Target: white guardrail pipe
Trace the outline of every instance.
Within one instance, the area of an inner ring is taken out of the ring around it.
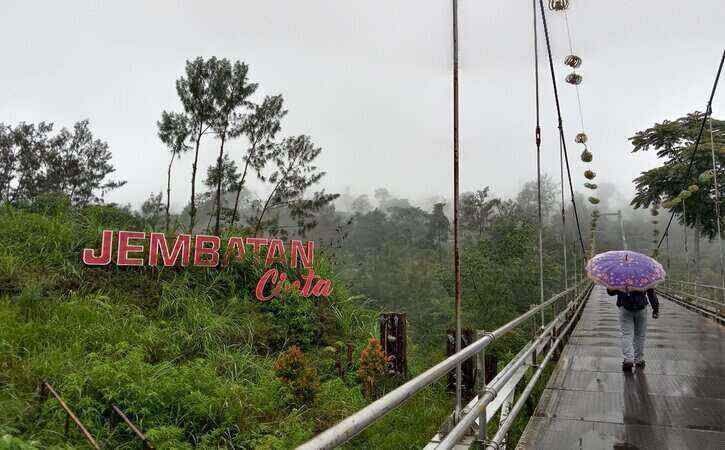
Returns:
[[[486,386],[485,393],[464,417],[450,431],[436,448],[437,449],[448,450],[454,447],[466,434],[473,425],[475,421],[486,407],[496,396],[499,391],[518,368],[529,361],[531,355],[539,345],[542,342],[547,338],[554,328],[566,315],[575,305],[580,306],[585,302],[583,300],[578,303],[570,302],[564,310],[541,332],[539,337],[533,343],[533,345],[514,362],[507,365],[507,372],[501,375],[495,383]]]
[[[494,437],[487,443],[486,450],[499,450],[506,437],[507,434],[537,383],[548,363],[566,335],[575,322],[576,315],[578,315],[584,304],[583,300],[574,316],[560,333],[534,374],[532,376],[524,390],[520,395],[518,399],[507,415],[503,422],[499,424],[499,427]]]
[[[525,313],[492,332],[475,341],[461,350],[385,395],[354,414],[344,419],[297,448],[298,450],[331,449],[348,441],[367,427],[406,401],[418,392],[438,380],[459,364],[472,357],[486,347],[494,340],[504,335],[545,308],[573,292],[577,292],[578,286],[574,286],[554,296],[545,302],[534,307]]]

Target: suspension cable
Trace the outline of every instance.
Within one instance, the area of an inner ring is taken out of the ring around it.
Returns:
[[[458,0],[452,0],[452,32],[453,54],[453,146],[454,216],[453,232],[454,236],[454,267],[455,289],[455,305],[454,313],[456,325],[456,335],[455,350],[457,354],[461,351],[461,282],[459,236],[459,125],[459,82],[458,78],[459,72],[458,23]],[[456,404],[454,414],[455,422],[459,420],[461,412],[462,400],[462,367],[459,362],[456,366]]]
[[[723,247],[721,225],[720,200],[720,194],[717,174],[718,166],[715,154],[714,136],[713,135],[712,118],[710,114],[709,121],[710,140],[711,148],[711,154],[713,169],[713,178],[715,190],[715,206],[717,225],[717,229],[719,249],[720,269],[720,274],[722,286],[725,288],[725,261],[723,255]]]
[[[538,234],[539,278],[540,303],[544,303],[543,258],[543,222],[541,192],[541,140],[540,117],[539,75],[538,50],[538,38],[536,14],[536,0],[532,0],[533,12],[534,60],[535,88],[536,116],[535,141],[536,145],[537,179],[537,195],[538,217]],[[542,308],[541,315],[541,326],[543,329],[545,322],[544,312]]]
[[[549,63],[554,93],[558,122],[558,127],[560,138],[562,142],[563,150],[566,166],[572,204],[577,227],[578,237],[582,252],[585,256],[586,251],[582,236],[572,181],[570,168],[564,135],[562,118],[557,86],[553,63],[551,48],[545,10],[543,4],[543,0],[539,0],[542,20],[546,42]]]
[[[689,282],[691,281],[690,272],[690,261],[688,247],[688,240],[687,227],[686,225],[683,228],[683,242],[685,258],[686,265],[687,281]],[[683,211],[683,219],[686,224],[687,220],[686,205],[686,199],[682,199]]]
[[[711,112],[711,106],[719,81],[725,59],[725,49],[722,55],[710,95],[704,116],[702,120],[692,155],[689,162],[687,173],[685,179],[685,189],[689,183],[690,175],[698,149],[704,130],[706,122]],[[669,233],[669,229],[672,223],[676,211],[673,208],[667,225],[663,235],[660,239],[656,249],[660,248],[666,235]]]
[[[564,277],[564,285],[565,291],[568,287],[568,278],[567,255],[566,222],[564,184],[563,171],[564,173],[563,152],[563,143],[560,137],[559,142],[560,150],[559,154],[560,164],[561,208],[562,236],[563,257]]]

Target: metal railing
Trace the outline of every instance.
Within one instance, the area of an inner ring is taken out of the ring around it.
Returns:
[[[668,280],[665,282],[665,286],[668,290],[677,291],[686,295],[695,297],[707,303],[713,304],[717,306],[725,306],[725,288],[707,284],[697,283],[680,280]]]
[[[497,396],[506,383],[520,367],[530,362],[532,366],[538,366],[537,371],[540,377],[540,372],[548,362],[562,338],[568,331],[577,318],[578,314],[584,304],[582,297],[568,303],[564,310],[560,313],[542,330],[540,334],[524,352],[506,366],[496,381],[484,387],[475,404],[464,417],[449,432],[436,448],[447,450],[453,448],[469,431],[478,419],[479,423],[479,440],[485,440],[485,409]],[[499,443],[492,441],[486,443],[496,449],[506,436],[507,431],[521,407],[514,407],[503,422],[510,422],[502,432],[500,426],[497,434],[499,438]],[[544,360],[541,364],[536,364],[536,352],[541,346],[549,343],[555,338],[555,345],[551,345]],[[531,382],[526,387],[530,386],[529,393],[533,388]],[[560,325],[563,321],[564,325],[563,331]],[[588,288],[585,293],[589,292]]]
[[[555,336],[557,345],[561,339],[561,321],[565,322],[567,331],[575,319],[575,313],[579,312],[592,285],[586,280],[581,282],[538,305],[494,331],[486,332],[478,339],[456,353],[412,379],[298,447],[298,450],[329,449],[343,444],[402,404],[414,395],[441,378],[457,366],[470,358],[482,353],[488,345],[551,306],[558,306],[564,302],[564,309],[557,309],[554,318],[539,330],[538,337],[510,363],[502,371],[490,384],[483,386],[477,401],[458,422],[445,437],[437,448],[451,448],[465,434],[470,430],[477,419],[483,419],[479,428],[485,431],[485,410],[500,390],[516,371],[532,359],[532,355],[544,345],[550,343]],[[548,355],[549,359],[554,347],[552,345]]]
[[[679,280],[668,280],[658,288],[658,291],[677,303],[696,311],[721,323],[725,323],[725,289],[721,287],[712,285],[702,284]]]

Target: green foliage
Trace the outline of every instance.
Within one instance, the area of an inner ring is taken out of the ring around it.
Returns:
[[[106,142],[94,138],[88,119],[76,123],[71,131],[64,128],[52,136],[54,123],[41,122],[37,124],[21,123],[14,127],[0,123],[0,202],[9,202],[16,204],[32,202],[40,196],[48,194],[61,194],[66,196],[75,204],[86,204],[101,200],[105,192],[123,186],[126,182],[112,181],[106,178],[115,171],[111,163],[111,153]]]
[[[0,450],[37,450],[39,443],[36,441],[26,441],[8,434],[7,434],[0,437]]]
[[[291,392],[296,403],[306,403],[312,401],[316,395],[319,388],[319,379],[315,368],[310,363],[300,348],[295,345],[279,356],[275,364],[274,368],[276,376]]]
[[[717,218],[715,214],[714,198],[709,189],[686,189],[696,185],[697,177],[705,184],[714,176],[711,151],[704,151],[705,142],[701,141],[698,152],[693,156],[697,139],[704,114],[697,111],[673,121],[666,120],[647,129],[637,132],[630,140],[633,146],[633,152],[654,150],[661,161],[661,165],[644,172],[634,180],[636,192],[631,204],[636,208],[648,208],[651,203],[658,203],[662,198],[671,199],[662,205],[674,211],[680,222],[689,227],[694,227],[711,239],[717,235]],[[725,121],[711,118],[716,156],[719,160],[718,167],[722,167],[725,157],[719,150],[725,147]],[[718,169],[718,178],[725,174],[722,169]],[[692,169],[687,172],[692,159]],[[687,198],[687,206],[681,202]],[[687,214],[683,213],[686,206]]]
[[[389,360],[382,350],[380,343],[377,339],[373,338],[362,352],[360,356],[360,364],[357,373],[362,382],[363,390],[366,397],[370,398],[374,397],[379,390],[379,386],[387,375],[387,365]]]
[[[291,448],[364,406],[369,399],[387,392],[405,380],[386,375],[379,345],[365,350],[365,344],[378,333],[375,310],[390,309],[408,313],[409,327],[408,358],[411,377],[441,360],[445,330],[451,326],[454,285],[450,263],[452,255],[442,203],[427,211],[378,190],[379,209],[362,208],[354,217],[333,216],[345,233],[339,248],[323,246],[316,254],[315,274],[332,279],[335,287],[330,300],[306,300],[294,292],[264,304],[252,299],[251,290],[263,271],[251,255],[223,270],[159,268],[83,267],[78,260],[83,247],[97,247],[102,228],[143,230],[150,224],[131,212],[111,205],[74,208],[60,202],[0,210],[0,323],[9,324],[0,331],[0,423],[13,424],[12,437],[37,440],[41,447],[84,444],[78,434],[62,437],[63,414],[53,400],[36,407],[34,392],[40,379],[49,379],[99,441],[111,447],[131,446],[134,438],[121,427],[111,430],[102,412],[113,401],[149,435],[158,448]],[[493,201],[484,196],[473,203],[462,250],[463,318],[465,327],[493,330],[538,302],[538,244],[535,183],[529,183],[515,201]],[[359,435],[348,448],[422,448],[451,410],[451,396],[437,383]],[[561,288],[559,228],[555,219],[556,185],[546,182],[544,186],[544,285],[547,296]],[[501,338],[490,350],[504,364],[530,338],[524,329]],[[340,349],[353,344],[352,363]],[[335,368],[341,352],[344,370]],[[363,386],[370,372],[374,381]]]
[[[264,303],[252,299],[251,292],[263,270],[252,256],[223,270],[198,268],[84,267],[79,260],[84,247],[97,247],[102,228],[141,229],[144,223],[132,213],[112,206],[70,207],[67,202],[45,200],[18,208],[3,206],[0,210],[0,344],[0,432],[5,448],[84,446],[80,433],[71,432],[67,438],[63,434],[64,413],[52,398],[40,405],[35,394],[40,379],[49,381],[100,443],[114,449],[133,445],[134,437],[122,426],[111,429],[104,414],[110,401],[118,405],[148,435],[157,448],[291,448],[313,435],[320,427],[354,411],[364,404],[357,380],[348,376],[343,383],[320,349],[340,341],[362,343],[375,322],[370,313],[354,305],[324,254],[316,257],[316,274],[334,280],[335,290],[327,301],[304,299],[295,294]],[[298,387],[308,385],[327,399],[339,394],[340,401],[331,406],[309,394],[303,396],[308,407],[299,411],[284,393],[286,388],[275,370],[276,353],[294,343],[306,352],[306,373],[316,373],[316,379],[297,378]]]
[[[495,212],[495,208],[499,206],[501,202],[499,199],[493,198],[489,199],[489,187],[485,187],[484,189],[473,192],[467,192],[462,194],[460,200],[460,214],[461,228],[465,231],[474,233],[475,237],[480,239],[484,234]]]

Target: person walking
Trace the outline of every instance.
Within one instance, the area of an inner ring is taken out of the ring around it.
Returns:
[[[617,305],[619,312],[621,335],[621,343],[623,359],[622,370],[626,372],[631,372],[633,367],[644,369],[645,365],[644,352],[647,322],[647,302],[651,305],[653,319],[657,319],[659,315],[659,302],[654,289],[649,289],[644,292],[638,291],[625,292],[617,290],[607,289],[607,293],[611,296],[617,295]]]

